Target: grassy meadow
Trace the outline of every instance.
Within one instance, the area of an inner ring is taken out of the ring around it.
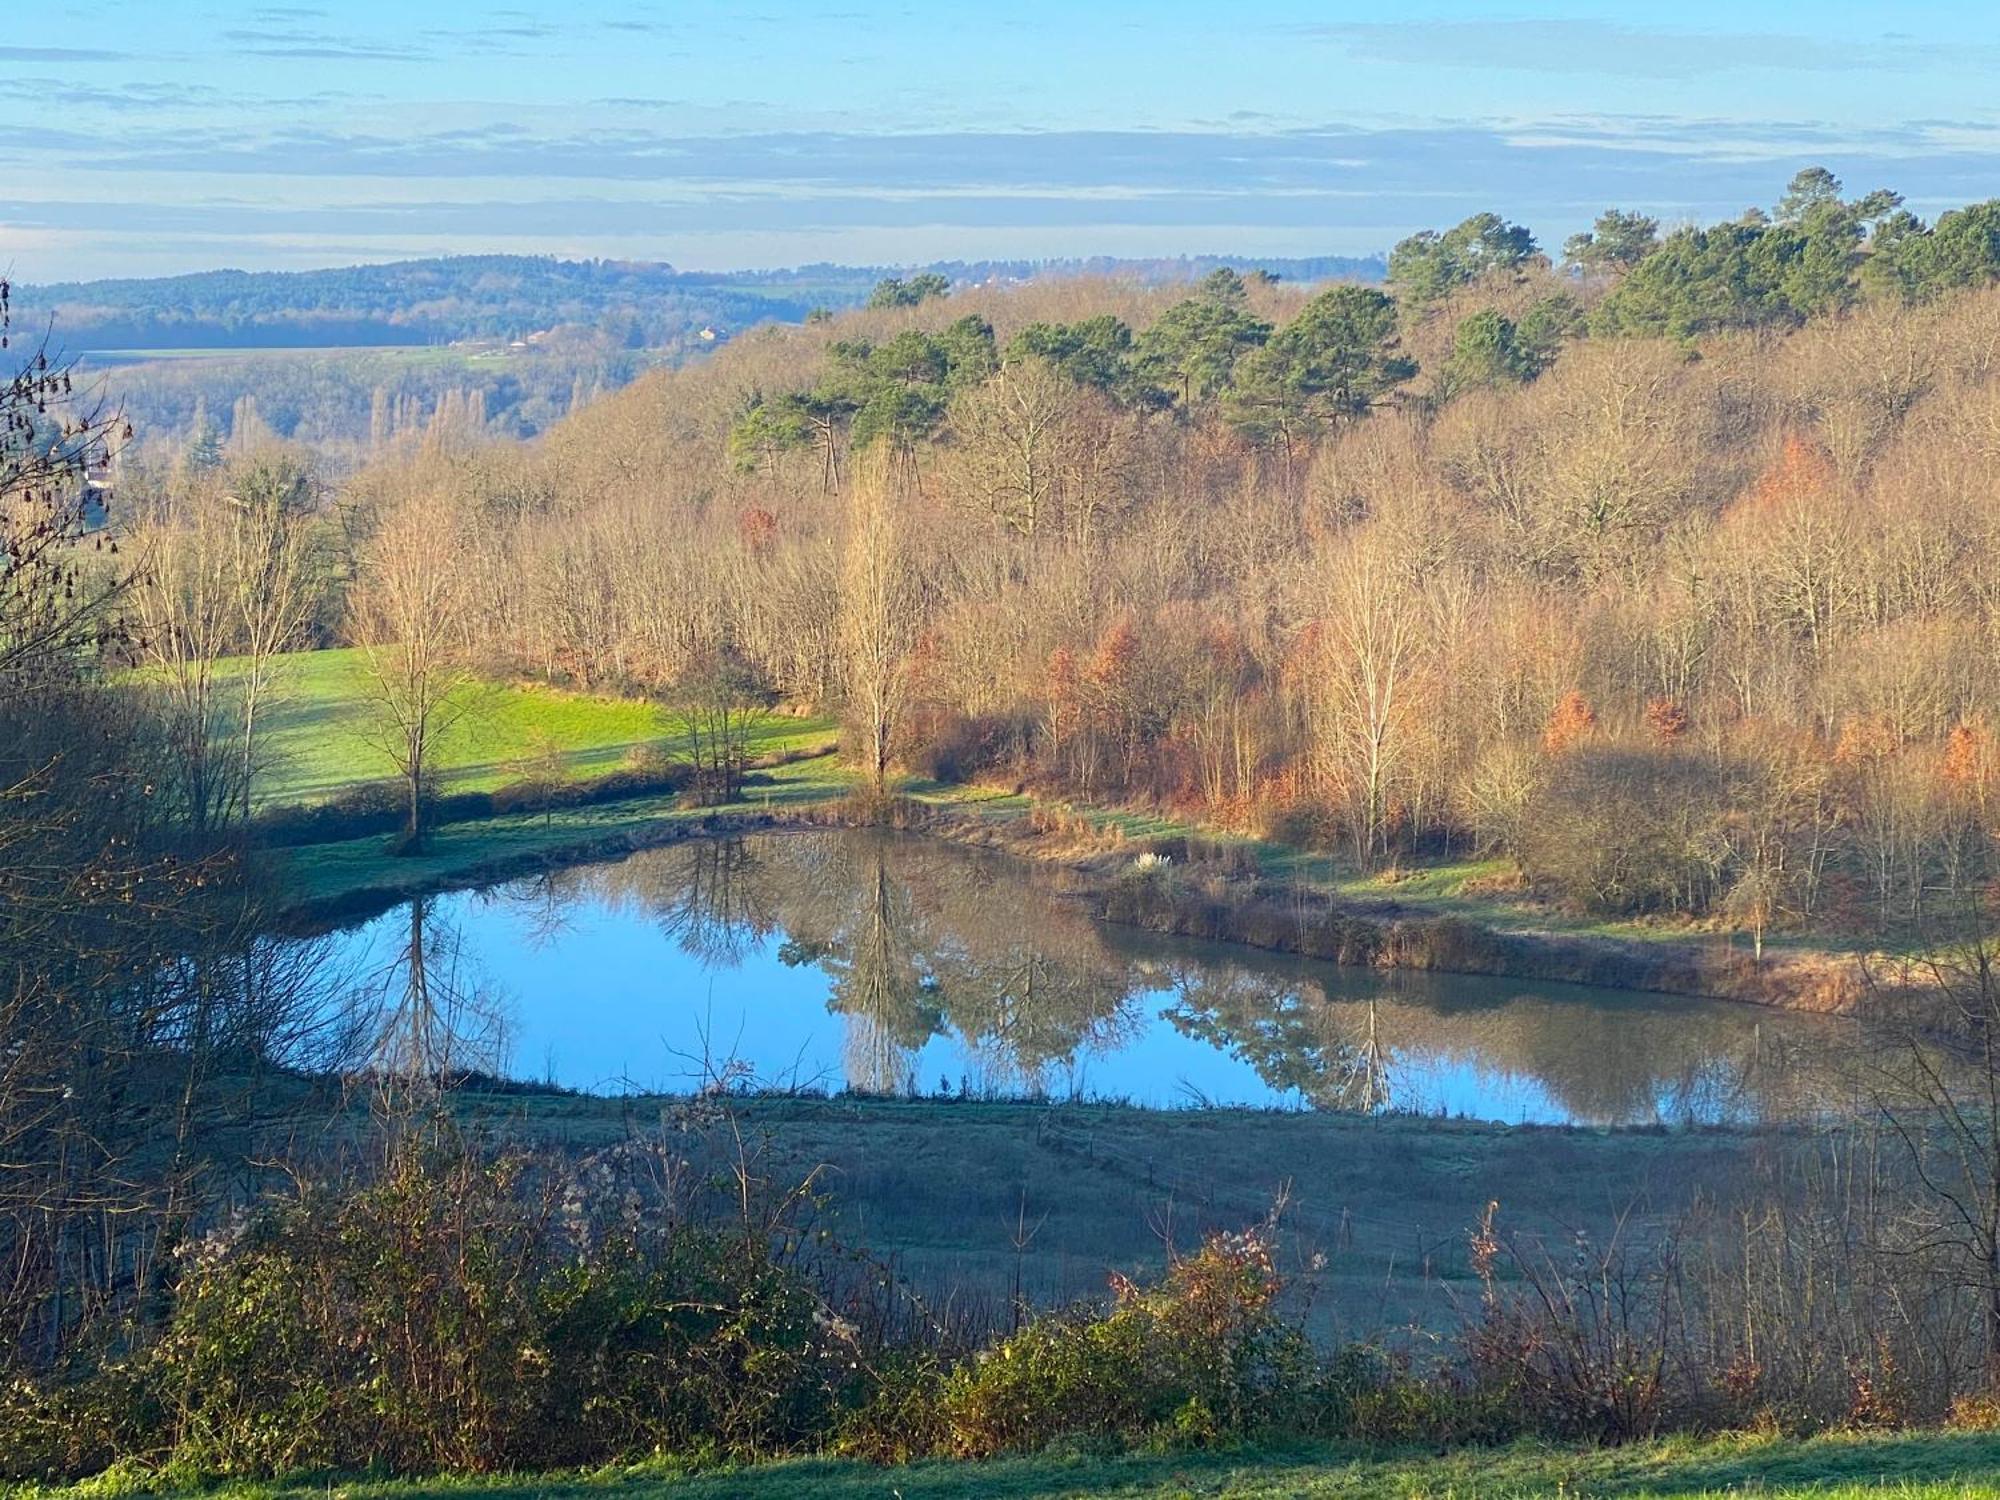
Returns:
[[[1727,1495],[1845,1500],[1949,1500],[2000,1495],[2000,1437],[1943,1432],[1888,1435],[1845,1433],[1804,1440],[1758,1437],[1671,1439],[1610,1449],[1565,1449],[1533,1444],[1444,1455],[1331,1447],[1103,1456],[1069,1451],[980,1463],[926,1462],[888,1469],[839,1460],[794,1460],[747,1468],[681,1473],[647,1467],[598,1473],[404,1480],[310,1478],[292,1482],[237,1482],[197,1492],[246,1500],[1196,1500],[1542,1500],[1704,1500]],[[151,1488],[130,1475],[63,1489],[18,1489],[17,1500],[92,1500]]]
[[[524,761],[550,743],[561,752],[570,775],[579,780],[618,769],[633,752],[681,737],[680,721],[653,703],[628,698],[578,693],[533,685],[486,683],[465,690],[461,716],[441,741],[436,759],[444,791],[485,791],[522,777]],[[364,651],[349,647],[295,654],[284,662],[278,694],[262,722],[267,765],[257,788],[263,806],[320,803],[358,785],[394,777],[396,767],[379,742],[380,715],[373,699]],[[756,730],[750,748],[753,755],[777,753],[831,742],[831,720],[773,716]]]
[[[1582,1130],[1429,1118],[1237,1109],[1154,1110],[1116,1105],[771,1096],[734,1101],[734,1118],[767,1180],[789,1185],[818,1169],[826,1222],[841,1243],[865,1247],[926,1304],[1003,1319],[1017,1276],[1024,1295],[1044,1305],[1105,1295],[1108,1270],[1152,1276],[1164,1265],[1167,1242],[1190,1251],[1208,1230],[1235,1231],[1266,1218],[1283,1195],[1284,1273],[1294,1280],[1300,1311],[1330,1339],[1371,1337],[1384,1329],[1413,1330],[1419,1346],[1450,1336],[1479,1297],[1468,1259],[1468,1235],[1490,1197],[1501,1197],[1500,1224],[1528,1244],[1564,1245],[1575,1230],[1637,1238],[1668,1222],[1699,1188],[1719,1198],[1742,1174],[1746,1141],[1732,1130]],[[673,1122],[672,1104],[660,1100],[466,1093],[458,1105],[471,1121],[584,1150]]]
[[[381,835],[307,845],[282,852],[291,878],[289,892],[294,902],[310,908],[337,901],[366,906],[369,897],[380,894],[386,903],[398,893],[444,890],[489,881],[495,870],[616,855],[673,831],[693,831],[718,810],[683,806],[676,796],[661,794],[539,812],[506,813],[475,821],[443,823],[429,830],[420,854],[395,854]],[[833,757],[819,757],[776,766],[744,789],[744,800],[732,809],[736,814],[782,811],[831,801],[852,784]]]

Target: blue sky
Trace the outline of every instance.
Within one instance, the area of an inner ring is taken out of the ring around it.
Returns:
[[[79,0],[13,12],[0,39],[0,267],[27,281],[237,266],[288,267],[484,249],[667,260],[692,268],[1096,254],[1361,254],[1488,206],[1528,222],[1551,244],[1611,203],[1685,219],[1771,202],[1797,166],[1823,161],[1858,187],[1896,186],[1923,212],[2000,193],[2000,8],[1987,4],[1793,4],[1347,5],[1276,0],[906,5],[863,0],[811,3],[381,0],[286,4]]]

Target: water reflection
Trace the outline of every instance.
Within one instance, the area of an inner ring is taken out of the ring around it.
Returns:
[[[1831,1047],[1844,1039],[1845,1026],[1730,1006],[1511,981],[1355,972],[1331,966],[1223,956],[1209,948],[1171,966],[1176,995],[1163,1014],[1171,1024],[1247,1060],[1266,1083],[1324,1109],[1490,1114],[1503,1118],[1608,1123],[1803,1116],[1829,1103]]]
[[[1846,1035],[1836,1024],[1731,1006],[1458,976],[1378,973],[1098,927],[1079,906],[1005,858],[893,834],[804,833],[678,843],[615,862],[415,904],[343,937],[376,960],[385,978],[381,1065],[404,1070],[498,1070],[511,1054],[554,1081],[586,1088],[710,1085],[749,1073],[767,1082],[887,1093],[1121,1097],[1152,1104],[1203,1102],[1599,1123],[1782,1117],[1822,1108],[1826,1082],[1813,1060]]]
[[[401,943],[375,975],[372,989],[377,1001],[364,1067],[386,1078],[423,1085],[462,1074],[499,1074],[506,1065],[506,1024],[496,1001],[483,988],[459,927],[440,912],[438,897],[420,897],[407,904],[401,915]]]

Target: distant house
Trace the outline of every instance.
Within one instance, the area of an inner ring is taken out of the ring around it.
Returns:
[[[105,524],[115,489],[115,477],[112,465],[108,458],[100,457],[91,462],[85,473],[82,517],[85,529],[94,530]]]

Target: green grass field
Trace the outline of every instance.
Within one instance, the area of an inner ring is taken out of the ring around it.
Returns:
[[[1921,1433],[1890,1436],[1838,1434],[1806,1441],[1745,1437],[1698,1441],[1677,1439],[1608,1450],[1568,1450],[1532,1445],[1449,1454],[1382,1454],[1336,1448],[1101,1457],[1072,1453],[972,1464],[933,1462],[887,1469],[840,1461],[794,1461],[705,1473],[680,1474],[647,1468],[594,1474],[404,1481],[315,1479],[293,1483],[235,1483],[202,1490],[202,1494],[257,1500],[743,1500],[1193,1500],[1193,1496],[1257,1500],[1680,1500],[1736,1495],[1852,1500],[1862,1497],[1939,1500],[2000,1495],[2000,1439],[1985,1434]],[[64,1490],[17,1490],[18,1500],[88,1500],[144,1490],[144,1481],[125,1474]]]
[[[545,736],[563,752],[571,776],[584,778],[618,769],[630,753],[649,744],[679,739],[680,723],[654,704],[627,698],[583,694],[529,685],[493,684],[469,691],[464,714],[440,743],[436,759],[446,790],[487,790],[522,777],[522,760],[536,752]],[[278,697],[262,722],[267,765],[256,789],[261,806],[321,802],[357,785],[395,776],[395,765],[379,743],[380,714],[374,703],[363,652],[351,648],[299,653],[284,663]],[[830,742],[831,720],[773,717],[756,730],[750,749],[759,756]]]
[[[661,823],[695,824],[715,810],[683,807],[673,795],[636,797],[543,813],[513,813],[435,827],[427,834],[421,854],[394,854],[382,835],[315,844],[284,852],[293,899],[303,904],[375,892],[435,891],[488,882],[496,868],[544,859],[556,862],[612,856],[659,832]],[[784,810],[828,801],[847,791],[852,781],[832,757],[824,757],[778,766],[746,789],[734,811]],[[476,786],[511,779],[503,774],[483,773],[458,785]]]

